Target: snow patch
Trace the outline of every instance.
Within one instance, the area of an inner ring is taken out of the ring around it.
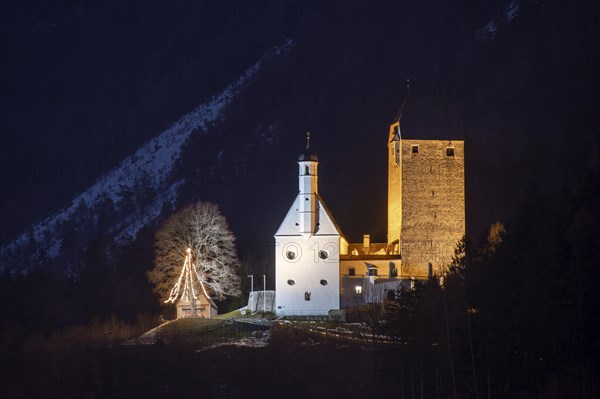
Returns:
[[[9,266],[7,261],[11,255],[22,249],[32,241],[37,249],[32,259],[39,258],[43,254],[49,258],[56,258],[59,254],[64,238],[59,236],[59,228],[66,222],[81,222],[78,217],[79,211],[84,204],[97,219],[101,202],[107,196],[114,204],[116,209],[122,206],[128,195],[135,195],[141,177],[146,177],[152,192],[160,193],[145,209],[135,212],[115,226],[112,232],[117,238],[118,243],[134,237],[139,230],[157,217],[165,203],[173,204],[176,197],[177,189],[183,181],[165,187],[177,160],[181,157],[183,146],[193,132],[206,133],[224,114],[224,110],[260,70],[261,65],[269,53],[244,72],[239,79],[227,86],[224,90],[179,119],[124,160],[117,166],[96,180],[94,184],[73,199],[69,204],[59,211],[34,224],[31,229],[33,237],[27,232],[22,233],[13,241],[0,247],[0,272]],[[294,46],[293,40],[289,39],[284,44],[274,48],[270,53],[278,55],[286,52]],[[12,272],[17,268],[12,265]]]
[[[476,38],[479,40],[492,40],[496,35],[500,27],[502,27],[513,20],[518,16],[520,8],[517,0],[513,0],[504,10],[500,19],[496,20],[491,20],[476,32]]]
[[[218,342],[196,350],[196,354],[197,353],[216,348],[225,346],[244,347],[250,347],[255,348],[268,347],[270,339],[270,334],[267,332],[262,332],[261,336],[254,336],[238,338],[237,339],[233,338],[228,339],[222,342]]]

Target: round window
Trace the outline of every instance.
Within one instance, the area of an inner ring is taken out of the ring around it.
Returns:
[[[324,279],[322,279],[321,281],[320,279],[320,284],[324,286],[328,285],[328,280]]]
[[[295,281],[291,279],[289,280],[287,280],[287,284],[291,286],[295,285]]]
[[[283,257],[287,262],[294,263],[298,262],[301,257],[302,253],[302,251],[300,247],[297,243],[291,242],[292,243],[287,243],[282,249],[281,253]]]
[[[326,259],[330,256],[329,255],[328,251],[324,250],[320,250],[319,253],[319,257],[322,259]]]

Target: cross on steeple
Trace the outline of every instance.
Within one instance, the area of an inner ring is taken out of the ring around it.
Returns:
[[[299,160],[300,161],[309,161],[318,162],[318,159],[316,155],[311,153],[310,144],[310,133],[311,132],[307,131],[306,136],[306,147],[304,152],[300,155]]]

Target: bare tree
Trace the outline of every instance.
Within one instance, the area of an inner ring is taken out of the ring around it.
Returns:
[[[206,289],[212,298],[222,299],[226,296],[235,296],[240,294],[240,278],[238,272],[239,264],[235,247],[235,236],[230,230],[224,217],[216,204],[205,202],[196,202],[173,214],[161,227],[155,235],[155,263],[153,269],[148,272],[148,278],[155,286],[154,290],[158,293],[163,300],[168,299],[182,272],[182,266],[190,248],[191,264],[193,268],[197,273],[197,278]]]

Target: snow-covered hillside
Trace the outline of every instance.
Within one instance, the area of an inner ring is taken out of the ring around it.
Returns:
[[[61,225],[67,222],[74,223],[80,222],[80,209],[88,209],[94,220],[98,220],[101,200],[105,201],[109,199],[117,210],[123,206],[125,193],[136,196],[140,180],[144,178],[144,182],[153,193],[157,193],[154,198],[143,204],[144,209],[136,209],[126,216],[113,221],[110,233],[119,243],[134,237],[139,230],[157,217],[166,204],[171,204],[175,201],[178,189],[185,180],[179,180],[169,184],[169,179],[177,161],[181,155],[183,146],[192,133],[207,133],[213,124],[219,121],[228,105],[257,74],[266,57],[283,55],[295,44],[289,38],[285,43],[276,47],[245,71],[242,76],[208,101],[182,117],[123,161],[113,169],[97,179],[93,185],[77,196],[61,210],[34,224],[29,232],[24,232],[13,241],[0,248],[0,270],[6,270],[26,272],[26,268],[11,263],[14,255],[33,243],[35,251],[32,255],[33,261],[42,255],[49,258],[55,258],[60,252],[64,237],[59,233]]]

